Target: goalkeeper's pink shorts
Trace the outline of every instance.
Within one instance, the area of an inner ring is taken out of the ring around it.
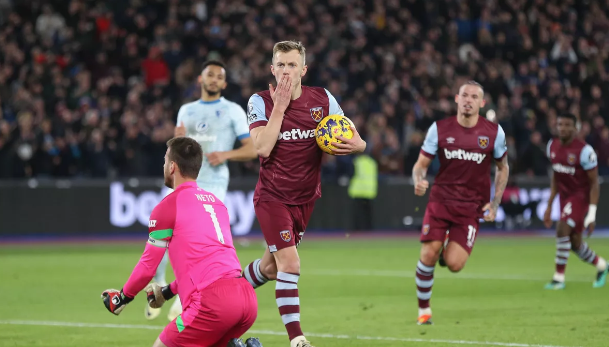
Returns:
[[[255,291],[245,278],[220,279],[195,294],[197,298],[184,311],[164,329],[160,336],[160,340],[168,347],[226,347],[229,341],[234,338],[240,338],[256,321],[258,306]]]

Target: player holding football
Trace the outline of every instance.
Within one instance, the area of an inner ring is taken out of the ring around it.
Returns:
[[[254,197],[255,211],[268,247],[262,258],[254,261],[244,269],[244,275],[255,289],[270,280],[276,280],[276,301],[292,347],[312,347],[304,336],[300,324],[300,304],[297,284],[300,276],[300,263],[297,247],[303,236],[314,206],[314,201],[321,196],[320,178],[322,153],[315,140],[314,131],[325,115],[344,114],[334,97],[324,88],[301,86],[301,80],[308,70],[305,64],[305,48],[300,42],[285,41],[274,44],[271,71],[278,83],[276,88],[269,84],[269,90],[252,95],[248,104],[248,119],[251,136],[260,159],[261,167]],[[344,143],[335,144],[334,154],[341,155],[363,152],[367,145],[352,126],[353,139],[337,138]]]
[[[420,239],[422,243],[420,258],[416,271],[416,282],[419,307],[417,324],[421,325],[432,324],[430,302],[432,290],[435,263],[440,259],[440,266],[447,266],[451,272],[458,272],[464,267],[472,251],[477,235],[480,217],[489,222],[494,221],[496,213],[508,180],[509,172],[505,135],[502,127],[478,115],[480,108],[485,105],[483,87],[476,82],[470,81],[461,86],[455,100],[458,105],[457,117],[451,117],[435,122],[428,130],[420,155],[413,169],[413,177],[416,195],[423,196],[430,185],[425,176],[434,156],[438,155],[440,162],[440,168],[432,187],[423,222],[423,229]],[[495,185],[495,197],[490,201],[491,182],[490,176],[493,160],[496,164]]]
[[[604,259],[596,255],[582,239],[583,230],[588,228],[588,237],[593,232],[595,225],[595,217],[600,194],[600,189],[598,178],[597,158],[593,148],[584,141],[576,137],[576,128],[577,118],[571,114],[562,114],[557,118],[558,141],[550,140],[547,145],[547,155],[552,165],[553,173],[551,181],[551,193],[544,216],[544,223],[549,229],[552,225],[551,214],[551,206],[558,192],[560,196],[560,204],[561,216],[557,226],[556,256],[555,260],[556,268],[552,281],[545,286],[546,289],[556,290],[565,288],[565,270],[570,250],[576,253],[580,259],[595,266],[597,270],[596,280],[592,283],[595,289],[605,285],[609,267]]]
[[[229,177],[229,171],[226,160],[247,161],[257,157],[249,132],[245,111],[237,104],[221,97],[221,91],[227,87],[225,65],[218,61],[208,61],[203,64],[202,74],[198,77],[201,85],[201,99],[196,101],[185,104],[179,110],[177,120],[178,125],[175,129],[175,137],[185,136],[195,139],[201,146],[205,155],[197,180],[198,186],[212,193],[219,199],[224,202],[228,187]],[[166,271],[168,259],[167,254],[158,268],[153,281],[162,286],[166,285]],[[180,300],[175,300],[168,314],[168,319],[172,322],[181,312]],[[155,319],[160,313],[160,309],[155,309],[146,304],[145,315],[146,319]],[[233,149],[236,138],[241,141],[242,146],[237,149]]]
[[[109,311],[118,316],[126,306],[145,286],[152,307],[159,307],[178,293],[185,311],[163,330],[153,347],[226,347],[230,340],[238,338],[252,326],[257,316],[257,297],[251,286],[241,275],[240,264],[232,240],[228,213],[224,204],[213,194],[197,186],[196,180],[202,163],[203,153],[201,147],[195,140],[184,137],[169,139],[164,166],[165,184],[174,191],[165,197],[152,211],[149,223],[149,238],[142,256],[122,290],[108,289],[102,293],[103,302]],[[167,248],[176,279],[172,284],[161,287],[155,283],[148,285]]]

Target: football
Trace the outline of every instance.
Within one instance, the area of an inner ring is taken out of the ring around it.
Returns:
[[[331,150],[336,148],[331,144],[332,142],[341,143],[336,137],[341,136],[347,139],[351,139],[353,136],[353,132],[349,126],[353,126],[353,122],[348,118],[344,116],[334,114],[336,115],[330,115],[322,119],[317,126],[315,132],[316,141],[321,150],[329,154],[333,154]]]

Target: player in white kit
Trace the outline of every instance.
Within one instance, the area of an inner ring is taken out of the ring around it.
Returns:
[[[245,111],[237,104],[228,100],[221,96],[221,91],[227,87],[225,65],[218,61],[208,61],[203,64],[202,72],[198,80],[201,85],[201,99],[182,105],[178,113],[175,131],[175,137],[186,136],[192,138],[201,145],[204,155],[203,162],[196,182],[199,187],[213,194],[224,202],[227,191],[229,180],[228,160],[239,161],[245,161],[258,158],[250,134]],[[166,253],[156,272],[153,281],[162,286],[166,285],[165,273],[169,259]],[[179,300],[175,300],[168,314],[170,322],[183,311]],[[160,313],[160,309],[155,309],[146,304],[145,315],[146,319],[155,319]],[[234,149],[234,145],[237,138],[241,143],[241,147]]]

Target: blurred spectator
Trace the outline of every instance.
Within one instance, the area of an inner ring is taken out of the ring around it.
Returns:
[[[165,85],[169,82],[169,69],[161,54],[160,48],[154,46],[149,49],[148,57],[142,62],[143,75],[145,76],[145,80],[147,87],[149,87],[160,84]]]
[[[528,210],[532,213],[536,211],[539,201],[529,201],[525,204],[520,201],[520,189],[517,185],[513,177],[510,177],[502,198],[501,205],[505,214],[505,219],[504,226],[507,230],[511,230],[517,227],[525,228],[530,225],[530,219],[523,218],[525,211]]]
[[[53,40],[57,36],[62,34],[62,31],[65,27],[65,22],[63,17],[59,14],[55,12],[50,4],[45,4],[42,9],[42,13],[37,17],[35,26],[36,32],[42,40]]]
[[[598,149],[598,155],[599,175],[609,176],[609,127],[603,127],[600,136],[596,145]]]
[[[368,153],[378,162],[380,175],[409,175],[425,132],[434,121],[457,113],[453,97],[461,83],[474,78],[484,86],[487,105],[480,114],[492,109],[506,133],[510,162],[519,174],[546,176],[545,143],[555,135],[556,115],[569,111],[581,120],[580,136],[593,145],[599,155],[601,173],[607,174],[609,147],[605,130],[609,117],[609,105],[605,100],[609,92],[609,41],[607,37],[609,2],[585,2],[503,1],[407,0],[320,1],[304,0],[295,2],[236,0],[230,2],[189,0],[147,1],[89,1],[77,0],[34,2],[0,0],[0,177],[63,176],[159,176],[158,157],[171,133],[179,106],[200,96],[196,81],[202,61],[217,58],[227,62],[229,86],[223,95],[244,107],[251,94],[268,88],[273,79],[269,71],[270,55],[274,41],[295,38],[306,44],[309,69],[303,83],[328,88],[337,98],[349,118],[358,119],[357,126],[368,143]],[[324,173],[336,177],[347,176],[353,158],[326,158]],[[256,175],[257,162],[245,162],[231,173]]]
[[[423,143],[424,139],[424,135],[419,132],[414,132],[410,138],[410,142],[408,148],[408,150],[405,155],[403,167],[412,170],[415,164],[418,159]],[[406,176],[412,173],[410,172],[405,172]]]
[[[530,142],[525,148],[520,162],[521,166],[521,170],[529,176],[548,176],[548,170],[549,160],[547,159],[546,150],[542,141],[541,135],[537,130],[530,135]]]

